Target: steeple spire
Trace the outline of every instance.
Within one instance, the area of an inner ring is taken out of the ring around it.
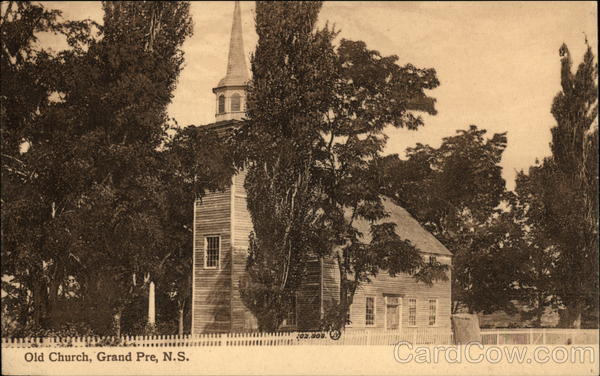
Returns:
[[[219,82],[217,87],[230,86],[245,86],[249,78],[248,70],[246,65],[242,33],[241,13],[239,1],[235,1],[229,48],[228,60],[226,76]]]
[[[246,104],[246,87],[249,80],[249,73],[246,66],[245,55],[243,45],[241,14],[239,1],[235,1],[229,49],[227,69],[225,77],[219,81],[218,85],[212,90],[216,95],[216,121],[240,120],[244,117]]]

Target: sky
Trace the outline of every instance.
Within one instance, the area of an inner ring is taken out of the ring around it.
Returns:
[[[597,57],[597,4],[593,2],[344,2],[324,2],[320,15],[320,25],[334,24],[340,32],[340,38],[365,41],[369,49],[376,49],[383,55],[398,55],[400,65],[410,63],[421,68],[434,68],[442,85],[428,93],[437,100],[438,115],[424,115],[425,126],[417,131],[390,128],[385,131],[389,137],[386,153],[404,154],[405,149],[421,142],[437,148],[443,139],[472,124],[487,130],[490,137],[495,133],[508,132],[508,145],[502,160],[503,176],[509,189],[513,189],[516,172],[527,168],[550,153],[550,129],[555,123],[550,111],[553,98],[560,90],[560,57],[558,51],[562,43],[568,44],[576,67],[584,56],[586,36]],[[168,113],[182,126],[192,124],[199,125],[213,122],[215,117],[215,98],[211,90],[225,74],[234,2],[193,2],[191,6],[194,34],[184,43],[185,63]],[[65,19],[92,19],[98,22],[103,20],[100,2],[52,2],[45,5],[62,10]],[[254,29],[254,2],[241,2],[245,50],[248,58],[258,39]],[[60,46],[54,38],[40,40],[50,46]]]

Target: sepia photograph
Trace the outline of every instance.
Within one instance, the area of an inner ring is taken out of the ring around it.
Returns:
[[[594,1],[11,1],[0,2],[1,236],[1,374],[9,375],[599,375],[598,10]]]

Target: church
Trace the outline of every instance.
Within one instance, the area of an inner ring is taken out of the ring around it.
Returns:
[[[234,176],[229,187],[223,191],[211,192],[194,203],[193,236],[193,262],[191,328],[191,334],[255,331],[257,327],[255,318],[242,302],[239,291],[239,282],[245,272],[249,235],[252,229],[252,223],[246,205],[246,194],[244,188],[245,174],[241,172]],[[405,327],[431,327],[450,328],[451,302],[451,281],[439,281],[430,286],[416,282],[410,275],[398,275],[393,277],[381,272],[372,282],[361,286],[354,296],[354,301],[350,309],[350,322],[346,330],[372,328],[384,330],[399,330]],[[250,77],[246,63],[243,43],[240,4],[236,0],[234,9],[226,73],[214,89],[216,117],[214,122],[205,126],[225,133],[243,119],[245,112],[245,89]],[[318,329],[318,324],[328,306],[337,300],[339,295],[339,274],[334,260],[324,258],[312,261],[306,279],[296,297],[295,309],[287,315],[282,330],[305,330]],[[431,234],[427,231],[403,208],[386,199],[383,203],[390,216],[387,220],[396,222],[398,235],[409,240],[420,249],[424,258],[435,258],[438,262],[452,266],[452,254]],[[369,222],[358,223],[358,229],[364,234],[368,234]]]

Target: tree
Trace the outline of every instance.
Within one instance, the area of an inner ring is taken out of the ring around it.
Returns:
[[[145,295],[145,288],[167,253],[167,236],[162,225],[167,205],[163,185],[157,172],[162,168],[160,149],[167,136],[168,119],[166,109],[172,98],[177,79],[183,63],[182,42],[192,33],[188,2],[170,3],[119,3],[105,2],[103,8],[105,12],[101,40],[91,45],[77,77],[89,78],[87,86],[73,80],[66,101],[80,117],[84,141],[95,152],[90,162],[92,181],[89,199],[82,205],[84,222],[93,226],[82,225],[78,233],[83,245],[81,259],[86,259],[86,275],[81,277],[81,285],[91,306],[100,296],[107,301],[116,320],[115,331],[120,332],[120,319],[126,306],[136,299],[136,295]],[[94,257],[86,257],[92,247]]]
[[[557,123],[552,130],[552,162],[549,163],[556,174],[560,176],[561,184],[556,186],[563,192],[563,200],[571,196],[574,200],[568,208],[563,205],[557,207],[555,202],[546,201],[547,205],[548,234],[561,249],[558,262],[563,287],[560,296],[575,327],[580,327],[583,309],[587,309],[597,316],[598,306],[598,263],[593,261],[598,259],[598,83],[598,67],[589,45],[581,63],[575,74],[571,74],[572,62],[567,46],[563,45],[560,51],[562,58],[561,84],[562,89],[553,100],[552,113]]]
[[[346,324],[347,313],[357,289],[381,272],[390,274],[407,273],[428,284],[438,279],[446,279],[445,266],[435,262],[426,263],[416,248],[408,241],[399,237],[394,230],[397,224],[384,221],[387,216],[382,203],[382,196],[385,192],[385,183],[389,177],[386,173],[384,159],[382,155],[387,139],[384,132],[387,126],[402,127],[415,130],[424,124],[419,112],[435,114],[435,100],[427,95],[425,91],[436,88],[439,84],[434,69],[420,69],[408,64],[404,66],[397,65],[398,56],[381,56],[379,52],[367,48],[364,42],[342,39],[337,47],[334,65],[336,81],[331,97],[330,107],[323,125],[323,159],[319,166],[324,188],[324,198],[321,203],[329,236],[330,251],[339,268],[340,278],[340,293],[339,302],[328,314],[327,326],[341,327]],[[357,229],[358,220],[370,222],[370,240]]]
[[[341,40],[337,49],[333,47],[333,39],[338,33],[328,29],[313,31],[321,3],[268,3],[258,2],[256,20],[259,42],[252,62],[253,78],[249,91],[248,120],[238,135],[243,147],[239,148],[248,169],[246,186],[254,230],[250,238],[250,252],[248,263],[249,281],[242,290],[243,300],[257,316],[262,329],[276,329],[286,313],[291,297],[304,278],[306,262],[312,257],[332,257],[338,261],[341,279],[339,304],[328,313],[324,326],[345,326],[346,313],[358,286],[384,270],[392,275],[405,271],[428,283],[445,276],[442,265],[426,265],[416,248],[396,235],[393,223],[382,222],[386,215],[381,202],[382,173],[380,159],[386,140],[383,130],[388,125],[416,129],[423,123],[414,111],[434,112],[434,100],[424,92],[439,85],[433,69],[423,70],[409,65],[401,67],[396,64],[397,56],[383,57],[376,51],[368,50],[363,42]],[[366,241],[355,226],[354,219],[371,221],[371,240]]]
[[[251,59],[253,78],[248,90],[247,120],[236,136],[240,165],[247,169],[245,184],[248,207],[253,223],[247,268],[248,276],[241,284],[241,295],[245,304],[257,318],[260,330],[277,330],[291,306],[291,300],[301,281],[308,260],[315,250],[324,249],[319,243],[320,228],[317,201],[320,197],[319,186],[315,173],[318,146],[321,141],[319,133],[321,121],[327,110],[327,95],[333,76],[326,70],[333,53],[330,42],[334,34],[327,29],[314,31],[321,2],[301,2],[285,3],[257,2],[256,15],[256,28],[259,38],[256,50]]]
[[[16,288],[23,298],[32,295],[32,304],[23,308],[25,312],[31,311],[33,325],[56,326],[61,320],[53,317],[59,300],[77,301],[80,305],[79,320],[92,324],[98,332],[108,332],[113,313],[118,319],[127,306],[139,303],[145,294],[144,284],[158,272],[173,243],[165,228],[169,191],[160,178],[160,171],[165,170],[164,150],[169,123],[166,109],[171,100],[183,60],[181,45],[192,29],[188,3],[103,3],[105,15],[98,37],[92,36],[89,22],[58,22],[59,11],[46,11],[40,6],[21,3],[9,4],[2,18],[3,63],[2,88],[2,141],[8,153],[3,156],[3,232],[3,255],[9,260],[2,273],[13,278],[9,290]],[[64,33],[71,48],[56,55],[32,48],[36,32],[49,30]],[[19,88],[22,82],[32,87]]]
[[[556,247],[545,233],[543,223],[545,214],[543,207],[537,199],[540,192],[547,188],[543,186],[546,179],[542,174],[535,173],[528,175],[521,171],[517,175],[515,193],[510,205],[515,223],[517,223],[517,237],[521,239],[521,258],[515,264],[519,265],[522,272],[518,278],[519,290],[519,299],[528,305],[530,310],[520,313],[525,319],[534,318],[533,325],[539,328],[542,324],[542,317],[547,308],[554,308],[558,306],[557,292],[560,282],[556,280],[556,269],[558,253]]]
[[[514,311],[511,301],[514,297],[514,283],[517,277],[513,261],[519,247],[510,211],[500,209],[500,205],[508,199],[501,173],[500,161],[507,144],[506,134],[495,134],[490,138],[486,138],[487,131],[472,125],[466,130],[459,130],[456,135],[444,138],[439,148],[419,144],[407,150],[407,156],[404,161],[393,155],[387,160],[387,179],[386,193],[404,207],[428,230],[453,252],[453,313],[465,306],[472,312],[482,311],[489,312],[499,309]]]
[[[550,241],[556,256],[556,265],[553,275],[557,296],[566,309],[563,325],[581,327],[582,315],[597,319],[598,313],[598,178],[598,85],[598,72],[597,63],[589,46],[576,72],[572,73],[572,61],[567,45],[560,47],[561,63],[561,91],[555,96],[551,111],[557,123],[552,129],[551,157],[546,158],[538,165],[530,168],[527,175],[523,173],[518,181],[520,188],[530,194],[524,197],[532,213],[528,223],[539,228],[544,237]]]
[[[1,86],[0,121],[2,125],[2,288],[8,295],[2,299],[3,312],[8,306],[21,325],[37,326],[47,324],[57,303],[59,281],[65,276],[65,272],[72,269],[76,261],[64,248],[73,241],[67,229],[73,221],[73,212],[85,180],[78,173],[77,162],[73,160],[73,147],[77,144],[72,127],[55,116],[60,111],[65,79],[74,67],[74,63],[84,54],[84,47],[90,43],[93,24],[89,21],[73,22],[61,20],[59,11],[45,9],[42,5],[12,1],[2,5],[1,26]],[[69,50],[55,53],[36,47],[37,35],[42,32],[51,32],[65,36]]]

